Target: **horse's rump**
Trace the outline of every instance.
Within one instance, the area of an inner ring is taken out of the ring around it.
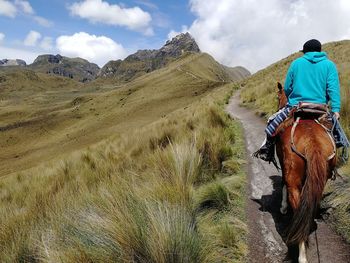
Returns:
[[[287,243],[292,244],[301,242],[306,240],[312,228],[313,222],[323,191],[327,178],[331,177],[331,172],[334,166],[335,158],[330,161],[327,159],[334,153],[334,145],[331,138],[324,127],[323,127],[314,120],[301,120],[294,131],[294,146],[301,155],[296,154],[295,150],[292,149],[292,127],[293,119],[289,119],[281,132],[277,146],[279,158],[283,169],[284,178],[287,182],[289,188],[300,190],[300,195],[297,202],[292,205],[294,213],[287,235]]]

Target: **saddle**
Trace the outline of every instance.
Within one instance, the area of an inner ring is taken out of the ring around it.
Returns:
[[[304,102],[299,102],[299,104],[292,109],[289,114],[288,118],[283,122],[279,126],[276,131],[276,135],[284,131],[288,127],[292,126],[295,121],[299,118],[299,122],[300,120],[305,121],[309,120],[318,122],[331,131],[332,126],[332,122],[330,116],[328,105],[324,104],[319,104]]]
[[[299,102],[298,107],[297,105],[296,109],[293,114],[295,120],[298,116],[302,119],[317,119],[323,116],[323,115],[327,115],[329,114],[329,110],[328,105],[324,104],[319,104],[304,102]]]
[[[329,112],[328,105],[324,104],[319,104],[307,102],[299,102],[298,107],[297,105],[296,109],[294,113],[294,117],[296,115],[300,115],[306,117],[310,117],[312,120],[313,118],[314,117],[319,117],[325,114],[328,114]]]

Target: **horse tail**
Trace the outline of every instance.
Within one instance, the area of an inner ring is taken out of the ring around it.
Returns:
[[[323,191],[327,180],[329,167],[327,159],[319,150],[309,152],[306,156],[306,178],[301,193],[299,206],[294,213],[292,220],[287,232],[287,238],[286,242],[288,245],[301,243],[300,242],[307,240],[314,224],[314,219],[316,215],[319,204],[322,197]]]

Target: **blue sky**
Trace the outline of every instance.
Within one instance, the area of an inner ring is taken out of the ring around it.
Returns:
[[[230,66],[243,66],[254,72],[267,66],[301,49],[304,42],[312,38],[317,38],[323,43],[350,38],[350,0],[252,0],[248,1],[236,0],[125,0],[118,1],[112,0],[0,0],[0,58],[21,58],[30,63],[40,54],[46,53],[57,54],[73,57],[82,57],[101,66],[110,60],[123,58],[139,49],[156,49],[161,47],[168,38],[182,32],[190,32],[197,42],[201,50],[208,53],[221,63]]]
[[[128,55],[139,49],[153,49],[161,47],[168,38],[168,35],[171,30],[180,30],[183,25],[188,25],[192,23],[195,17],[190,10],[190,6],[188,0],[177,0],[167,1],[134,0],[114,1],[110,0],[102,1],[109,4],[110,6],[115,5],[125,9],[139,7],[143,12],[147,13],[151,16],[151,20],[148,25],[153,30],[153,34],[147,35],[143,34],[142,30],[132,30],[124,26],[105,24],[102,22],[91,22],[88,18],[83,18],[73,14],[69,7],[76,3],[83,3],[83,1],[41,0],[30,0],[21,2],[28,2],[33,9],[32,13],[23,11],[17,1],[0,0],[0,32],[5,36],[1,44],[2,46],[29,51],[35,53],[56,53],[60,51],[55,46],[55,41],[59,36],[64,35],[70,36],[78,32],[84,32],[90,35],[105,36],[122,45]],[[13,17],[1,13],[1,2],[11,2],[18,9],[17,14]],[[24,40],[30,31],[38,32],[41,36],[36,45],[23,45]],[[52,40],[52,48],[48,49],[40,48],[40,42],[46,37]],[[35,20],[36,15],[47,20],[47,25],[42,25]],[[5,58],[7,54],[0,54],[0,58]]]

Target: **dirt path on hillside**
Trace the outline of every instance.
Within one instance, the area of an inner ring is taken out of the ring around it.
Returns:
[[[233,118],[240,120],[244,128],[248,159],[248,193],[247,208],[249,236],[249,258],[248,262],[258,263],[267,262],[295,262],[295,254],[298,252],[293,248],[288,250],[281,237],[290,214],[283,216],[279,211],[281,199],[281,177],[274,166],[258,159],[251,158],[251,154],[260,147],[264,137],[264,133],[265,125],[264,121],[248,109],[239,107],[238,92],[230,101],[227,110]],[[309,263],[350,263],[350,247],[321,220],[317,220],[318,226],[317,231],[311,234],[309,243],[308,256]],[[318,251],[316,243],[318,240]]]

